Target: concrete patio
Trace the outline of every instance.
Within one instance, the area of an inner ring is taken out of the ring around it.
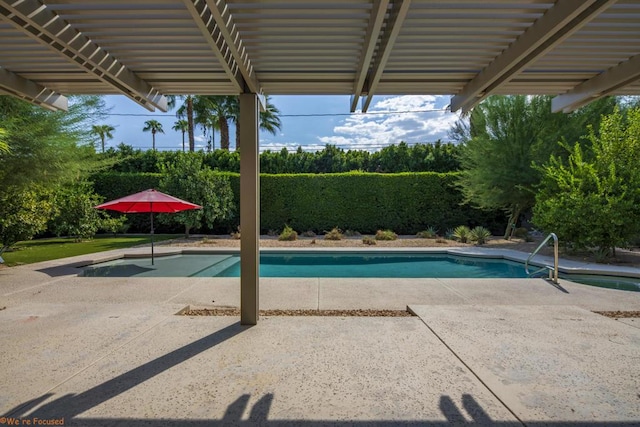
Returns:
[[[257,326],[241,326],[237,317],[191,317],[174,315],[188,305],[203,307],[238,306],[240,279],[168,278],[79,278],[75,266],[95,257],[118,256],[121,252],[108,253],[0,270],[0,316],[0,410],[2,423],[48,421],[81,426],[203,426],[218,422],[227,425],[605,425],[640,425],[640,324],[638,319],[615,320],[595,314],[593,310],[640,310],[640,293],[602,289],[561,281],[563,291],[540,279],[261,279],[260,306],[264,309],[405,309],[408,305],[416,317],[262,317]]]

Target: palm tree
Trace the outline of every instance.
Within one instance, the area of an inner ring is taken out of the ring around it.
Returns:
[[[109,138],[109,139],[113,138],[112,132],[116,129],[112,126],[108,125],[93,125],[90,134],[95,135],[99,137],[101,141],[102,152],[104,153],[105,149],[105,138]]]
[[[185,134],[188,130],[188,121],[186,120],[181,119],[177,121],[176,121],[172,129],[176,131],[180,131],[182,134],[182,147],[183,153],[185,150]]]
[[[268,132],[276,136],[277,131],[281,129],[282,125],[279,115],[281,114],[279,110],[270,100],[268,94],[265,98],[265,109],[259,113],[259,128]],[[235,97],[235,105],[233,119],[236,126],[236,150],[239,150],[240,146],[240,137],[239,114],[239,101],[237,97]]]
[[[153,147],[154,152],[156,150],[155,145],[155,137],[156,133],[164,133],[161,123],[155,120],[149,120],[145,122],[145,127],[144,125],[143,131],[148,132],[150,131],[152,135]]]
[[[194,122],[194,99],[197,96],[188,95],[180,96],[180,98],[184,99],[184,104],[177,110],[176,115],[180,120],[186,118],[188,126],[189,149],[191,152],[195,151]],[[167,96],[168,100],[168,107],[171,109],[175,107],[176,103],[176,96],[174,95]]]

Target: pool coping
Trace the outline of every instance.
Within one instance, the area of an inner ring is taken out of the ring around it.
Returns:
[[[266,247],[259,250],[264,253],[405,253],[412,254],[421,253],[438,254],[478,258],[506,260],[524,264],[530,253],[509,249],[502,249],[470,247],[432,248],[417,247],[411,248],[404,247],[392,248],[337,248],[333,247],[303,248],[284,248]],[[616,276],[632,278],[640,278],[640,268],[601,264],[577,261],[559,258],[559,272],[565,274],[603,276]],[[78,268],[119,259],[149,258],[149,249],[144,247],[125,250],[117,250],[117,253],[96,253],[91,256],[66,265]],[[194,248],[164,246],[155,249],[155,257],[162,257],[189,254],[240,254],[240,249],[236,247]],[[528,263],[533,266],[542,267],[553,264],[553,257],[536,254]]]

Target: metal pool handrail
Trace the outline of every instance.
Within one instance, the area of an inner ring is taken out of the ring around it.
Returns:
[[[556,233],[550,233],[540,244],[529,256],[525,262],[525,270],[526,274],[530,277],[542,271],[547,270],[549,271],[549,279],[553,281],[556,284],[558,284],[558,265],[559,261],[558,248],[558,239]],[[553,266],[546,265],[539,269],[531,273],[529,271],[529,262],[537,253],[552,237],[554,241],[554,262]]]

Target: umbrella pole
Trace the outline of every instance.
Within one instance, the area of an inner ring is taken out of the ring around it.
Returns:
[[[152,265],[154,265],[154,236],[153,217],[153,212],[150,213],[151,221],[151,249]]]

